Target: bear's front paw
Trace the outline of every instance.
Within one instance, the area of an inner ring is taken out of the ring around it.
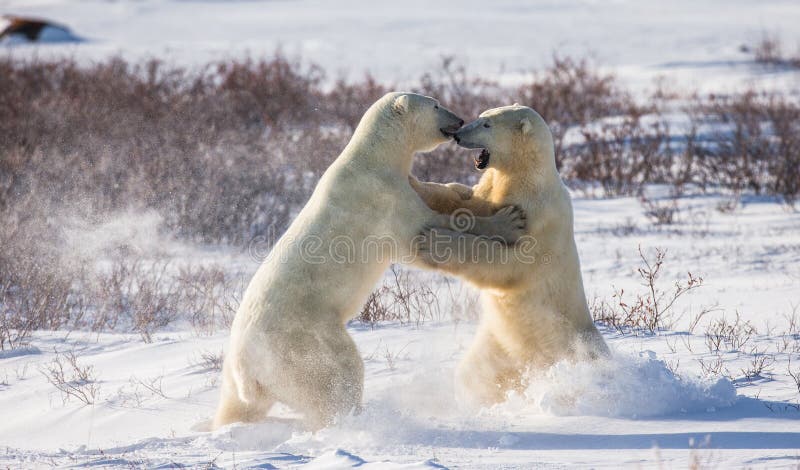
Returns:
[[[458,236],[458,234],[447,230],[438,229],[430,227],[425,227],[414,239],[414,251],[416,256],[416,260],[421,264],[433,267],[447,262],[452,255],[451,249],[449,248],[450,242],[453,238]]]
[[[525,212],[517,206],[511,205],[502,208],[492,216],[497,232],[494,236],[498,237],[507,244],[513,244],[527,232],[527,222]]]

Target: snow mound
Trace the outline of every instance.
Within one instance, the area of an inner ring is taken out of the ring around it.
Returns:
[[[737,398],[733,384],[727,379],[708,380],[697,377],[684,377],[673,373],[663,361],[657,359],[655,353],[646,350],[637,356],[615,353],[607,360],[591,362],[561,362],[540,373],[531,374],[529,384],[523,394],[511,393],[506,403],[497,406],[498,411],[515,411],[532,406],[543,412],[559,416],[587,415],[596,416],[634,418],[671,415],[676,413],[711,412],[717,409],[732,406]]]
[[[236,423],[222,428],[212,433],[209,439],[209,445],[222,450],[231,451],[271,449],[292,438],[293,434],[298,433],[302,434],[302,423],[298,422],[294,423],[289,420],[282,420],[275,417],[261,423]]]
[[[406,470],[417,469],[421,470],[446,468],[432,459],[422,462],[416,462],[405,464],[398,464],[386,461],[374,462],[368,462],[360,457],[341,449],[336,449],[327,452],[321,455],[301,468],[319,470],[353,468],[382,470],[395,469],[402,469]]]
[[[6,359],[18,357],[28,355],[34,355],[41,354],[41,350],[37,347],[28,345],[12,349],[2,350],[0,352],[0,359]]]
[[[366,461],[355,455],[341,449],[335,449],[337,450],[330,451],[318,457],[304,467],[308,469],[331,469],[340,468],[359,467],[364,465]]]

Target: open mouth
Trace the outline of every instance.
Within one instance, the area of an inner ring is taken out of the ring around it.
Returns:
[[[474,161],[475,163],[475,168],[479,170],[485,169],[488,165],[490,156],[490,153],[486,149],[482,149],[482,150],[479,156],[475,157]]]

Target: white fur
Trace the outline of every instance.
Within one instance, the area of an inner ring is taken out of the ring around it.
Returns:
[[[390,263],[413,254],[412,241],[426,225],[445,226],[450,219],[429,209],[407,182],[414,152],[432,149],[449,139],[439,129],[446,124],[458,126],[460,121],[431,98],[408,93],[390,93],[372,105],[363,117],[348,145],[321,178],[309,201],[251,280],[232,325],[230,344],[225,357],[221,398],[213,427],[237,421],[252,421],[263,417],[274,402],[279,401],[304,414],[309,426],[314,429],[328,424],[338,415],[359,408],[362,396],[363,364],[355,345],[345,328],[345,323],[357,314],[371,290]]]
[[[471,402],[482,405],[501,402],[509,390],[521,388],[525,369],[544,367],[564,358],[590,357],[607,352],[607,347],[592,321],[587,307],[573,231],[573,217],[570,197],[556,170],[551,132],[543,119],[530,108],[515,105],[487,111],[457,134],[463,144],[486,148],[490,153],[489,164],[478,184],[470,189],[448,187],[452,192],[448,195],[442,185],[427,183],[415,185],[416,189],[433,210],[451,211],[455,206],[472,210],[478,216],[510,204],[521,207],[528,216],[527,236],[511,247],[497,243],[486,249],[486,243],[473,235],[439,230],[432,231],[431,236],[448,242],[437,247],[478,255],[437,260],[432,252],[426,258],[429,265],[463,278],[482,289],[483,314],[476,338],[458,367],[457,377],[462,396]]]

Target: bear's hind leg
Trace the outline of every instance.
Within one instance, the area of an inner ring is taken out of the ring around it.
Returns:
[[[315,377],[321,385],[318,393],[305,397],[307,403],[303,406],[305,413],[305,420],[309,429],[318,430],[335,423],[337,419],[352,413],[360,413],[363,390],[363,369],[356,370],[339,368],[338,370],[330,370],[323,376]]]
[[[278,399],[297,411],[302,412],[309,429],[317,430],[334,423],[337,418],[360,410],[363,391],[363,362],[355,344],[343,326],[338,325],[321,332],[313,333],[306,331],[292,335],[292,346],[299,351],[284,365],[293,372],[292,379],[285,389],[275,390]]]
[[[262,420],[269,411],[275,401],[273,397],[257,383],[253,383],[249,395],[254,395],[250,402],[246,402],[241,399],[237,385],[227,364],[224,368],[220,399],[213,423],[212,429],[216,429],[222,426],[236,422],[256,422]]]
[[[497,404],[505,400],[507,392],[517,387],[521,378],[521,371],[515,367],[515,363],[498,342],[489,329],[484,327],[479,329],[469,349],[460,362],[456,371],[456,391],[458,400],[463,403],[475,407]]]

